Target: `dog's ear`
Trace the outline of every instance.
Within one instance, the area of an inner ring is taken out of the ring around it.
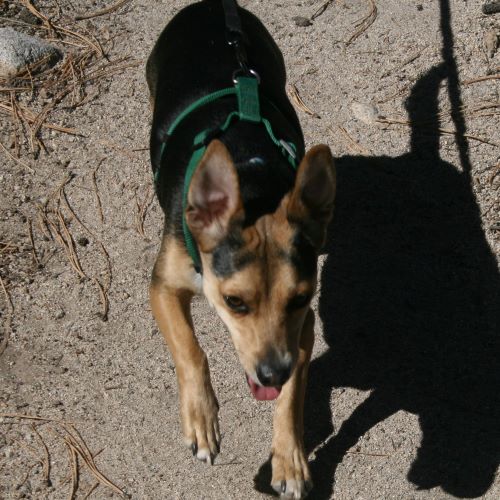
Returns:
[[[207,148],[192,178],[188,194],[188,200],[186,212],[186,221],[202,252],[210,252],[228,233],[232,224],[242,221],[244,216],[243,207],[240,196],[238,176],[233,162],[229,152],[223,143],[218,140],[212,140]]]
[[[289,222],[298,226],[303,234],[318,251],[322,247],[326,238],[326,230],[333,214],[334,203],[336,190],[336,173],[332,155],[328,146],[324,145],[318,145],[311,148],[304,157],[298,169],[296,180],[287,205],[287,218]]]

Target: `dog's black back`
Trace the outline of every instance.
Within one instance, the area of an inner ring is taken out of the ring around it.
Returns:
[[[151,137],[151,158],[154,171],[160,169],[157,187],[158,196],[163,209],[168,215],[167,225],[176,232],[180,232],[182,187],[186,167],[191,156],[194,136],[201,131],[220,126],[231,112],[237,109],[236,98],[231,96],[220,99],[193,112],[179,125],[169,141],[164,154],[159,154],[168,128],[179,114],[194,101],[213,92],[233,86],[232,76],[238,66],[234,49],[227,43],[223,8],[221,0],[206,0],[187,7],[177,14],[163,31],[147,63],[147,78],[154,105],[154,113]],[[292,187],[296,174],[267,133],[263,125],[237,121],[220,137],[228,148],[237,167],[247,223],[274,210],[281,199]],[[286,95],[285,88],[286,75],[282,54],[262,23],[248,11],[239,8],[243,29],[248,40],[246,47],[250,67],[260,75],[261,112],[272,124],[275,135],[296,145],[299,160],[304,154],[303,138],[298,119]]]

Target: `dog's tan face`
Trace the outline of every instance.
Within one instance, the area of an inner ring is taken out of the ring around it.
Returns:
[[[205,294],[229,330],[255,396],[265,399],[278,395],[270,390],[266,391],[260,386],[279,387],[287,381],[297,357],[299,337],[308,307],[316,286],[317,253],[324,241],[326,228],[332,214],[335,191],[335,174],[331,155],[327,146],[317,146],[306,155],[299,168],[295,187],[283,200],[275,212],[260,218],[250,227],[241,227],[244,216],[235,168],[227,150],[221,142],[214,140],[209,146],[193,178],[188,197],[187,222],[199,246],[203,265],[203,286]]]
[[[269,357],[274,358],[274,363],[291,366],[297,357],[298,338],[309,302],[314,292],[316,283],[316,257],[313,247],[309,248],[305,256],[298,253],[294,240],[296,232],[283,218],[281,206],[277,213],[265,216],[258,220],[255,225],[242,231],[240,242],[223,242],[211,253],[203,254],[204,280],[205,294],[229,329],[244,369],[253,380],[261,382],[257,373],[258,365]],[[218,263],[219,253],[223,253],[231,262]],[[227,249],[232,243],[234,250]]]

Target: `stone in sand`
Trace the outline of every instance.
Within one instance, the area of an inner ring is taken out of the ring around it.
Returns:
[[[11,28],[0,28],[0,77],[7,78],[14,77],[28,66],[32,67],[45,59],[44,66],[53,64],[58,60],[61,55],[60,51],[56,48],[48,43],[38,38],[21,33]]]

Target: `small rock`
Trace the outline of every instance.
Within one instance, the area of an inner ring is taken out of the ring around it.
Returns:
[[[379,113],[378,109],[374,106],[370,104],[359,103],[354,101],[351,105],[351,109],[355,118],[367,124],[374,124],[379,117]]]
[[[417,11],[422,11],[423,9],[423,5],[421,4],[417,4],[416,9],[417,7]]]
[[[57,319],[62,319],[65,315],[65,311],[62,309],[60,309],[56,311],[54,316],[56,320]]]
[[[500,12],[500,1],[496,1],[489,3],[485,3],[482,7],[482,12],[487,15],[495,14]]]
[[[310,19],[300,16],[296,16],[291,19],[295,22],[295,24],[296,26],[303,27],[311,26],[313,24]]]
[[[101,31],[101,36],[102,36],[104,40],[108,41],[112,39],[111,38],[112,35],[110,30],[109,27],[103,27]]]
[[[59,50],[41,39],[24,34],[7,27],[8,28],[0,28],[0,77],[9,78],[18,74],[28,66],[33,65],[39,62],[43,59],[48,58],[45,64],[49,65],[53,64],[60,58],[61,54]]]
[[[51,372],[57,374],[61,375],[66,373],[68,370],[68,368],[59,366],[54,366],[56,367],[52,367]]]
[[[90,242],[88,238],[84,237],[79,237],[77,240],[78,244],[83,247],[84,247],[88,246]]]
[[[486,50],[488,57],[492,58],[495,54],[499,45],[499,39],[497,31],[492,29],[485,32],[483,40],[484,42],[484,46]]]

